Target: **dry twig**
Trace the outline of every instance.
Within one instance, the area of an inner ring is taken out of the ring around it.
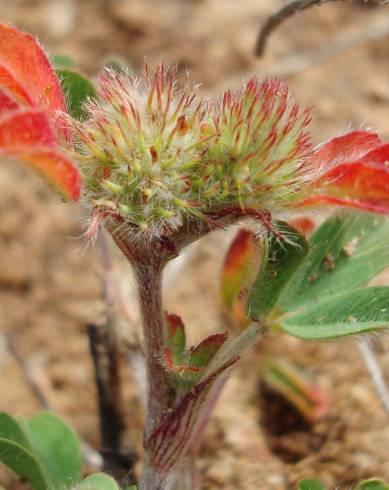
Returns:
[[[123,435],[126,429],[122,400],[119,361],[120,356],[118,349],[116,337],[110,320],[101,325],[88,325],[88,334],[93,362],[98,395],[98,401],[100,420],[100,427],[102,442],[103,469],[120,478],[125,476],[134,463],[134,455],[123,450]]]
[[[383,17],[375,19],[354,32],[343,32],[333,37],[326,43],[317,47],[299,52],[290,54],[274,62],[265,68],[268,75],[285,76],[294,75],[312,67],[320,65],[347,51],[368,43],[389,37],[389,19]]]
[[[90,350],[93,362],[98,401],[102,447],[101,453],[104,460],[103,469],[109,472],[119,479],[124,478],[128,479],[128,474],[135,462],[136,458],[135,452],[126,446],[125,442],[126,426],[123,405],[123,399],[121,373],[121,355],[117,331],[118,316],[124,317],[131,324],[134,319],[130,310],[126,307],[120,286],[117,281],[111,255],[104,235],[102,232],[99,238],[99,250],[103,269],[102,286],[105,303],[105,318],[98,324],[89,324],[87,328]]]
[[[255,56],[261,57],[264,53],[268,39],[271,33],[289,18],[302,11],[315,6],[319,6],[329,2],[340,1],[344,2],[346,0],[293,0],[269,17],[261,29],[257,38],[255,49]],[[387,4],[389,0],[369,0],[372,2],[379,4]]]
[[[370,42],[384,39],[389,36],[389,19],[382,16],[363,26],[364,27],[354,32],[350,32],[342,33],[334,37],[327,43],[311,49],[300,52],[289,54],[273,62],[264,62],[257,68],[257,74],[259,77],[270,76],[285,77],[298,74],[317,65],[322,64],[343,53]],[[211,93],[218,94],[227,86],[236,88],[242,84],[242,80],[248,80],[252,74],[252,67],[249,71],[243,71],[227,79],[223,79],[223,83],[214,87]]]

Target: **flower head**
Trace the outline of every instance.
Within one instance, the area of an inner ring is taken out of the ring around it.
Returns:
[[[146,70],[139,79],[107,72],[101,80],[98,101],[91,102],[88,107],[89,119],[76,125],[78,137],[77,153],[85,178],[85,187],[89,201],[96,207],[113,213],[145,230],[159,230],[165,227],[178,227],[190,216],[205,218],[226,208],[281,209],[298,198],[302,185],[308,180],[312,170],[305,160],[310,150],[309,138],[305,130],[310,118],[309,110],[302,110],[290,99],[287,88],[276,79],[260,83],[253,77],[238,93],[226,92],[222,99],[214,102],[200,100],[188,83],[182,88],[178,88],[175,70],[168,70],[161,64],[152,76]]]
[[[236,92],[227,91],[217,100],[201,100],[187,79],[180,87],[175,67],[169,70],[162,64],[152,73],[146,68],[139,77],[106,71],[99,83],[98,98],[87,103],[85,109],[88,117],[82,122],[66,117],[66,105],[59,81],[42,49],[32,37],[11,26],[0,24],[0,155],[19,158],[29,163],[67,196],[77,200],[81,189],[80,170],[84,179],[84,201],[93,214],[92,232],[103,219],[110,219],[137,236],[171,234],[189,223],[227,224],[232,219],[247,217],[258,219],[271,230],[272,214],[326,204],[348,206],[381,213],[389,213],[389,145],[382,144],[376,134],[368,131],[356,130],[314,148],[309,136],[310,109],[301,108],[292,100],[285,85],[276,79],[260,83],[254,76]]]
[[[298,106],[289,95],[287,87],[278,80],[267,80],[261,84],[254,76],[237,92],[226,91],[219,101],[201,100],[187,80],[181,89],[178,85],[176,70],[160,65],[153,74],[146,68],[139,78],[107,71],[100,80],[99,99],[87,104],[88,120],[76,124],[76,156],[85,177],[86,200],[102,216],[110,216],[143,232],[156,233],[179,228],[188,219],[215,221],[227,215],[258,217],[270,227],[270,215],[282,211],[326,203],[344,205],[385,212],[389,211],[389,174],[385,165],[389,146],[381,144],[377,134],[361,130],[354,131],[315,148],[311,144],[307,127],[310,121],[310,110]]]
[[[66,105],[59,81],[46,56],[33,37],[5,24],[0,24],[0,156],[13,157],[24,161],[33,167],[58,189],[61,193],[74,199],[79,197],[81,185],[80,173],[63,151],[60,150],[60,145],[66,146],[66,142],[70,137],[70,129],[65,122]]]

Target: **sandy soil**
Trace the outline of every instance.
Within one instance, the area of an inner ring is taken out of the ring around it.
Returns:
[[[76,59],[87,74],[95,76],[107,60],[118,57],[137,69],[145,58],[152,65],[161,58],[190,69],[194,79],[201,82],[203,92],[214,94],[229,86],[235,86],[248,74],[284,74],[299,102],[315,106],[314,136],[319,141],[354,124],[378,128],[383,137],[389,138],[389,8],[371,9],[349,4],[331,4],[303,14],[288,22],[270,38],[266,58],[258,61],[251,55],[258,28],[267,16],[284,2],[280,0],[114,0],[110,2],[94,0],[0,0],[0,17],[36,34],[50,52],[66,54]],[[344,488],[362,478],[378,475],[389,480],[389,421],[375,395],[353,340],[330,343],[308,343],[278,335],[268,338],[241,361],[226,388],[206,436],[200,462],[204,489],[284,490],[292,488],[301,476],[319,476],[330,486]],[[87,247],[81,235],[85,225],[82,210],[75,205],[63,205],[47,192],[41,183],[23,170],[3,165],[0,169],[0,329],[12,336],[12,345],[25,360],[26,367],[37,379],[51,407],[67,419],[84,439],[97,447],[98,438],[95,391],[85,327],[101,310],[101,265],[96,251]],[[170,279],[166,299],[167,309],[183,316],[193,342],[211,331],[225,330],[226,324],[218,299],[218,281],[222,248],[226,247],[231,234],[209,236],[191,252],[183,266]],[[270,354],[285,357],[310,370],[328,395],[329,409],[325,419],[312,427],[298,427],[275,436],[263,428],[274,405],[260,390],[259,365],[261,359]],[[0,342],[0,409],[27,416],[41,407],[5,342]],[[135,402],[136,384],[129,382],[126,391],[131,442],[139,449],[141,437],[141,415]],[[382,364],[389,374],[389,343],[382,339],[377,347]],[[10,490],[18,487],[8,472],[2,472],[0,482]],[[135,299],[130,291],[131,305]]]

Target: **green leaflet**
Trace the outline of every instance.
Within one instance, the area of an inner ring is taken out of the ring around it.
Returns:
[[[16,419],[15,419],[10,415],[4,412],[0,412],[0,437],[14,442],[18,444],[27,450],[31,452],[32,448],[21,426]]]
[[[389,490],[389,486],[385,482],[381,480],[376,478],[371,479],[362,481],[358,483],[354,490]],[[305,478],[298,483],[297,490],[327,490],[327,487],[323,485],[320,481],[312,478]]]
[[[361,286],[366,283],[389,265],[389,221],[384,217],[367,213],[341,212],[325,221],[312,236],[309,242],[309,252],[304,260],[283,291],[277,302],[277,308],[286,311],[291,311],[313,302],[321,301],[324,296],[332,295]]]
[[[76,68],[76,62],[70,57],[66,55],[57,54],[52,56],[51,57],[51,62],[52,64],[55,69],[60,69],[67,68],[65,69],[72,68]]]
[[[86,78],[78,72],[65,68],[55,70],[59,79],[66,98],[69,114],[76,119],[82,120],[86,119],[86,114],[83,105],[88,99],[93,99],[97,97],[96,91],[94,85]]]
[[[173,387],[174,385],[178,391],[186,390],[196,385],[203,375],[206,368],[226,341],[229,335],[226,332],[214,334],[206,338],[197,345],[188,350],[182,351],[176,350],[176,353],[169,347],[164,350],[164,364]]]
[[[0,413],[0,460],[27,482],[36,490],[46,489],[55,490],[65,490],[79,481],[82,467],[82,458],[80,446],[77,437],[64,421],[51,412],[40,412],[28,420],[23,418],[16,419],[5,413]]]
[[[260,269],[249,296],[247,311],[252,320],[260,320],[272,328],[281,329],[290,334],[304,339],[317,340],[333,338],[383,329],[389,325],[389,287],[361,288],[370,280],[389,265],[389,222],[387,218],[369,213],[353,212],[340,212],[325,221],[313,235],[308,244],[298,232],[284,223],[278,223],[278,229],[288,240],[272,239],[263,243],[263,253]]]
[[[71,486],[80,479],[83,461],[79,441],[76,435],[70,427],[60,418],[51,412],[45,411],[37,414],[30,418],[25,425],[25,428],[35,454],[39,459],[51,483],[53,490],[62,490]]]
[[[327,490],[327,488],[318,480],[311,478],[305,478],[298,483],[298,489],[296,490]]]
[[[283,330],[291,335],[305,339],[314,340],[335,338],[353,334],[370,332],[389,325],[389,287],[372,287],[348,291],[337,295],[332,298],[327,296],[317,304],[305,308],[293,314],[286,315],[278,320]]]
[[[73,490],[120,490],[118,485],[113,478],[103,473],[97,473],[89,476],[76,486]]]
[[[273,307],[282,291],[308,252],[308,245],[304,237],[297,231],[284,222],[277,222],[277,230],[288,239],[280,240],[273,237],[267,242],[263,242],[261,266],[256,279],[252,287],[247,306],[247,313],[250,318],[255,319],[268,313]]]
[[[33,454],[19,444],[11,440],[0,438],[0,461],[6,465],[12,470],[21,478],[27,482],[34,490],[49,490],[50,486],[44,474],[43,468]]]
[[[375,478],[371,478],[373,479],[366,480],[359,482],[359,483],[355,489],[356,490],[389,490],[389,485],[387,484],[382,480]]]

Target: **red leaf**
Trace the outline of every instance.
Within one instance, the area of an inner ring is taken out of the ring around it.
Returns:
[[[327,196],[319,195],[314,197],[307,199],[299,203],[298,207],[314,207],[324,205],[335,205],[349,207],[376,213],[383,214],[389,214],[389,203],[386,205],[378,202],[359,200],[357,199],[339,198]]]
[[[335,164],[339,164],[348,161],[355,161],[371,150],[379,146],[380,142],[378,135],[375,133],[363,130],[356,130],[339,137],[333,138],[316,149],[312,155],[310,160],[314,161],[319,168],[329,168]]]
[[[32,103],[37,106],[47,108],[50,115],[50,119],[55,120],[57,111],[61,111],[66,112],[66,106],[64,96],[58,79],[47,57],[33,36],[22,32],[12,26],[4,24],[0,24],[0,80],[7,88],[27,102]]]
[[[367,153],[357,161],[349,163],[343,163],[334,167],[318,177],[312,184],[312,196],[299,203],[297,207],[316,206],[320,204],[332,204],[363,209],[369,211],[385,214],[389,213],[389,144],[386,144],[372,150]]]
[[[3,90],[0,87],[0,117],[4,113],[18,109],[19,107],[18,103]]]
[[[389,144],[385,144],[378,147],[364,155],[360,160],[369,164],[373,166],[377,165],[381,167],[384,166],[388,169],[389,161]]]
[[[221,294],[223,302],[229,309],[232,308],[235,299],[251,274],[254,262],[258,257],[258,248],[253,233],[246,229],[241,229],[237,233],[228,250],[223,265],[221,281]]]
[[[58,189],[61,193],[75,201],[79,199],[81,191],[82,182],[80,174],[72,161],[62,154],[55,150],[51,149],[43,149],[39,151],[32,151],[15,155],[29,164]]]
[[[2,87],[9,90],[12,94],[17,100],[17,101],[26,105],[33,106],[33,101],[28,94],[19,81],[16,80],[14,76],[7,67],[5,67],[0,61],[0,87]]]
[[[343,164],[338,166],[321,176],[316,185],[321,191],[325,189],[329,191],[329,195],[336,197],[367,200],[374,199],[380,199],[389,200],[389,168],[381,166],[373,166],[367,165],[361,162]]]
[[[0,151],[6,152],[8,150],[20,149],[32,147],[40,147],[44,146],[55,147],[57,143],[49,122],[47,115],[41,111],[32,109],[26,111],[8,112],[0,121]]]
[[[79,199],[81,186],[81,178],[79,172],[72,162],[58,151],[56,147],[57,143],[50,126],[47,115],[43,112],[35,110],[27,111],[14,111],[7,113],[0,121],[0,155],[15,157],[24,161],[35,169],[65,195],[75,200]]]
[[[240,229],[232,242],[224,260],[221,279],[221,297],[224,304],[232,315],[235,325],[240,328],[246,327],[250,322],[247,317],[245,307],[250,284],[254,281],[259,266],[260,258],[260,247],[252,232],[246,229]]]

